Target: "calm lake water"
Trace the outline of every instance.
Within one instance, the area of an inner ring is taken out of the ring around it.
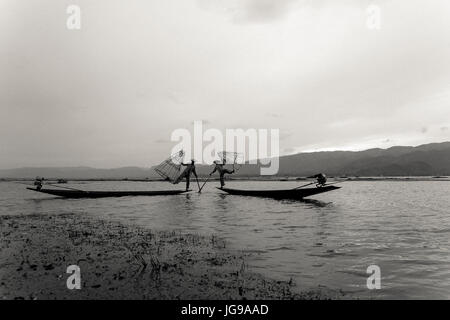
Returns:
[[[214,234],[226,240],[229,247],[254,253],[248,260],[251,270],[261,273],[272,278],[288,280],[292,277],[300,289],[314,288],[319,285],[352,293],[359,297],[388,298],[429,298],[450,299],[450,181],[433,181],[387,182],[372,182],[344,182],[340,190],[314,196],[314,200],[304,202],[275,200],[227,195],[214,188],[219,182],[208,183],[201,194],[195,192],[185,195],[159,197],[133,197],[100,199],[66,200],[39,194],[26,190],[24,185],[13,183],[0,183],[0,214],[52,214],[75,213],[103,217],[135,224],[157,230],[175,229],[184,232],[208,235]],[[167,183],[109,182],[88,182],[66,185],[87,190],[140,190],[177,189],[185,185],[173,186]],[[294,182],[227,182],[228,187],[255,189],[288,188],[299,186]],[[382,290],[368,290],[366,286],[366,268],[373,264],[380,266],[382,277]]]

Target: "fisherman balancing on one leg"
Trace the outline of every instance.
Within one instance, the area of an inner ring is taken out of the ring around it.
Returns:
[[[179,183],[183,178],[186,178],[186,190],[187,192],[189,190],[190,182],[191,173],[192,175],[193,173],[197,180],[197,184],[198,182],[198,178],[195,167],[195,160],[193,159],[190,161],[192,162],[187,164],[181,163],[182,166],[186,166],[186,168],[183,172],[177,179],[175,182],[175,183]]]
[[[225,168],[224,167],[226,163],[226,159],[223,159],[223,163],[220,163],[218,160],[214,161],[215,166],[213,171],[210,174],[210,176],[216,172],[217,171],[219,172],[220,176],[220,181],[221,187],[222,189],[225,185],[224,178],[225,174],[233,174],[235,171],[233,167],[233,170],[229,170]]]

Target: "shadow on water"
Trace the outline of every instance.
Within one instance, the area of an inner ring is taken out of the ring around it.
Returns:
[[[23,200],[28,201],[29,201],[33,203],[40,203],[52,201],[58,200],[62,200],[63,198],[54,196],[56,197],[39,198],[25,199]],[[66,200],[70,200],[68,199],[63,199]]]
[[[300,201],[300,202],[316,207],[322,208],[327,207],[331,207],[334,205],[333,202],[326,202],[314,199],[304,199]]]
[[[179,208],[184,212],[188,214],[194,213],[198,206],[197,199],[198,196],[195,194],[187,193],[187,194],[179,196],[173,197],[171,200],[174,205]]]
[[[0,215],[82,214],[133,223],[154,230],[180,230],[186,233],[209,235],[213,234],[229,243],[229,248],[235,250],[250,250],[256,254],[248,258],[249,264],[255,270],[275,279],[292,279],[306,288],[314,288],[319,285],[360,293],[362,298],[372,296],[365,289],[366,281],[362,276],[370,264],[379,264],[387,277],[381,282],[388,285],[380,291],[384,298],[446,298],[450,297],[449,267],[449,231],[450,215],[448,215],[450,182],[372,182],[346,182],[345,188],[339,191],[298,201],[228,195],[216,190],[211,184],[207,184],[201,196],[196,192],[168,197],[144,197],[96,200],[67,200],[50,196],[39,196],[19,185],[0,183],[1,205]],[[245,189],[255,189],[286,188],[285,182],[230,182],[230,186]],[[93,182],[91,188],[109,190],[117,186],[118,182]],[[167,189],[167,184],[156,182],[151,187],[157,189]],[[131,185],[120,183],[124,185],[132,189]]]
[[[261,199],[271,200],[279,203],[286,204],[296,204],[301,203],[310,205],[312,207],[317,207],[322,208],[327,207],[331,207],[334,205],[333,202],[326,202],[314,199],[303,199],[299,200],[291,199],[275,199],[268,197],[267,198],[261,197]],[[231,195],[223,194],[218,194],[218,197],[222,200],[227,200],[231,197],[238,199],[239,198],[248,198],[248,196]],[[227,202],[220,201],[217,203],[221,206],[222,206]]]
[[[219,211],[224,212],[235,211],[236,209],[236,201],[233,201],[234,198],[226,194],[220,193],[221,194],[216,194],[216,198],[215,205],[216,209],[219,209]]]

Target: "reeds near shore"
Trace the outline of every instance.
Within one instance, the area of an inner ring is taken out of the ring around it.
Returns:
[[[342,298],[342,294],[323,290],[303,292],[291,280],[281,281],[270,280],[250,270],[244,253],[237,253],[227,249],[226,242],[214,235],[186,234],[180,231],[154,231],[129,225],[94,218],[84,215],[67,214],[57,215],[0,216],[1,235],[0,250],[0,298],[5,299],[317,299]],[[69,290],[66,285],[66,280],[71,275],[66,273],[66,267],[74,264],[80,266],[82,286],[80,290]]]

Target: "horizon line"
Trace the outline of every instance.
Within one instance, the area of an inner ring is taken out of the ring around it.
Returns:
[[[29,169],[51,169],[74,168],[84,168],[100,170],[111,170],[115,169],[132,168],[149,169],[159,164],[153,164],[152,166],[146,167],[135,165],[130,165],[115,167],[94,167],[87,165],[79,165],[69,166],[65,165],[59,166],[26,166],[20,167],[0,168],[0,170],[6,170]],[[386,148],[376,147],[366,149],[358,150],[345,150],[339,149],[331,150],[325,150],[309,151],[303,151],[295,153],[282,155],[278,158],[292,156],[300,154],[323,153],[328,152],[362,152],[379,149],[380,150],[387,150],[398,147],[414,148],[427,145],[437,144],[441,144],[450,143],[450,141],[443,141],[441,142],[434,142],[416,145],[401,145],[391,146]],[[209,164],[199,163],[196,165],[207,165]],[[264,159],[257,159],[258,161]],[[247,161],[252,161],[251,159]]]

